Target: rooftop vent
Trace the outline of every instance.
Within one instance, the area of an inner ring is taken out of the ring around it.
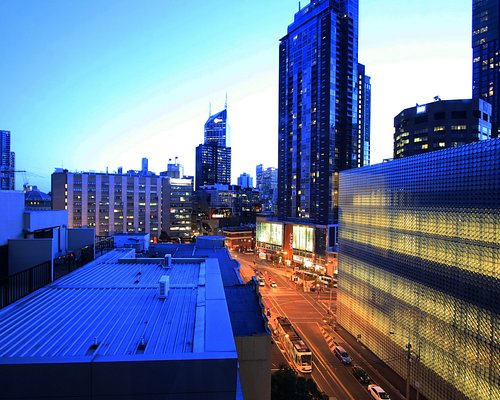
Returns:
[[[161,299],[165,299],[167,298],[170,284],[169,283],[169,276],[167,275],[162,275],[159,281],[159,298]]]
[[[165,256],[162,265],[163,263],[164,268],[171,267],[171,262],[172,258],[171,254],[166,254]]]

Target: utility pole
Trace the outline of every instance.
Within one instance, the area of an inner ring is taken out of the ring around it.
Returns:
[[[406,386],[406,400],[410,400],[410,379],[411,359],[411,344],[408,340],[408,343],[406,347],[407,349],[407,367]]]

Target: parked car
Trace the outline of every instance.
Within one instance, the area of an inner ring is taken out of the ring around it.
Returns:
[[[352,361],[348,354],[344,349],[343,347],[339,346],[335,346],[334,350],[333,351],[335,355],[339,358],[344,365],[348,365],[351,364]]]
[[[390,400],[390,398],[388,394],[379,386],[374,384],[370,384],[372,385],[368,385],[368,390],[372,398],[379,400]]]
[[[270,284],[270,287],[274,287],[273,288],[277,287],[277,286],[276,282],[272,281]]]
[[[355,364],[352,368],[352,372],[355,377],[356,377],[358,381],[364,384],[369,384],[371,379],[370,378],[366,371],[361,367]]]

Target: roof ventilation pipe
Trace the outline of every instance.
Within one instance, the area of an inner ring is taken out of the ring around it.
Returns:
[[[165,256],[162,265],[163,263],[164,268],[171,267],[171,261],[172,257],[171,254],[166,254]]]
[[[168,295],[170,284],[168,275],[162,275],[159,281],[159,298],[162,299],[166,299]]]

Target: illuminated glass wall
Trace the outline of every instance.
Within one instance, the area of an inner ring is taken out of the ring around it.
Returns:
[[[258,242],[281,246],[283,245],[283,224],[279,223],[275,223],[258,221],[256,223],[256,241]]]
[[[405,355],[407,342],[411,344],[410,382],[429,399],[443,400],[474,399],[489,400],[500,399],[500,278],[500,139],[493,139],[344,172],[340,175],[340,218],[338,294],[338,322],[353,335],[361,335],[361,341],[402,376],[406,377],[408,364]]]
[[[293,225],[293,248],[295,249],[307,251],[312,253],[314,250],[314,228],[305,226]]]

